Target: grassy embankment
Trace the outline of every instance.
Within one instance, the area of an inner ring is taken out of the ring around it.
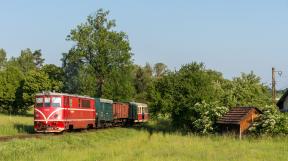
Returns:
[[[53,161],[71,160],[76,161],[80,160],[93,161],[101,160],[116,161],[121,160],[125,161],[136,160],[142,161],[159,160],[159,161],[188,160],[207,161],[218,160],[236,161],[245,160],[249,161],[258,160],[276,161],[287,160],[288,150],[288,138],[272,138],[248,139],[238,140],[237,138],[221,136],[202,137],[191,135],[183,135],[176,133],[164,132],[164,127],[159,128],[154,125],[148,125],[141,130],[138,128],[121,128],[107,129],[90,132],[81,132],[65,133],[62,135],[44,137],[40,139],[13,140],[8,142],[0,142],[0,160],[7,161],[12,160],[19,161],[23,160],[36,161],[44,161],[48,160]],[[28,126],[29,124],[27,118],[23,117]],[[15,132],[8,132],[14,135]]]

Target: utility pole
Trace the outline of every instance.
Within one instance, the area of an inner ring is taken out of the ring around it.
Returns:
[[[275,73],[275,69],[276,68],[272,67],[272,100],[273,104],[276,104],[276,86]]]
[[[276,74],[274,73],[277,73],[281,78],[282,74],[282,71],[276,71],[274,67],[272,67],[272,100],[273,104],[276,104]]]

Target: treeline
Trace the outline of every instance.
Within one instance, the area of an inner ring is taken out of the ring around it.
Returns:
[[[271,104],[271,97],[267,86],[262,84],[259,77],[252,73],[246,74],[243,73],[240,77],[236,77],[231,80],[224,79],[221,73],[205,68],[204,64],[194,62],[181,67],[179,71],[168,72],[167,74],[159,79],[155,79],[152,86],[149,89],[147,97],[150,103],[150,110],[157,118],[162,117],[171,119],[174,126],[189,131],[205,134],[217,131],[216,120],[228,111],[230,107],[243,106],[265,107]]]
[[[66,53],[62,55],[62,66],[60,67],[50,64],[45,64],[40,50],[33,51],[29,49],[22,50],[19,57],[13,57],[7,60],[6,53],[2,48],[0,51],[0,111],[7,112],[15,114],[24,113],[33,106],[35,93],[43,91],[53,91],[107,98],[117,101],[136,101],[145,102],[149,104],[151,116],[157,119],[160,118],[170,119],[174,127],[203,134],[216,132],[217,128],[215,121],[230,109],[229,108],[237,106],[254,106],[263,108],[265,114],[261,117],[262,119],[254,125],[251,131],[255,133],[263,133],[263,127],[268,127],[265,131],[272,131],[277,132],[277,129],[285,129],[280,122],[286,119],[284,117],[280,117],[279,113],[270,111],[267,107],[272,105],[270,94],[268,87],[262,84],[259,77],[254,74],[253,72],[236,77],[231,80],[225,79],[221,73],[217,71],[205,68],[204,64],[195,62],[184,65],[178,70],[169,70],[165,64],[159,63],[152,65],[148,63],[144,66],[140,66],[133,63],[133,55],[127,34],[121,31],[115,31],[116,24],[114,20],[107,19],[109,12],[101,9],[94,15],[88,16],[87,21],[79,25],[69,33],[66,39],[73,42],[74,46]],[[272,122],[274,116],[279,116],[276,121]],[[266,126],[265,122],[271,122]]]
[[[0,49],[0,111],[12,113],[12,114],[25,113],[28,109],[34,102],[34,97],[37,92],[50,90],[61,91],[63,87],[63,78],[62,80],[63,70],[59,67],[52,64],[44,64],[44,60],[42,56],[41,50],[32,51],[29,49],[22,50],[19,57],[13,57],[7,60],[5,50]]]
[[[148,86],[151,85],[153,78],[159,78],[167,69],[166,65],[162,63],[156,63],[153,67],[148,63],[143,67],[131,63],[128,70],[122,69],[121,73],[112,72],[109,76],[105,76],[105,84],[104,81],[101,94],[97,88],[98,81],[93,72],[89,72],[89,70],[85,70],[84,64],[68,65],[68,59],[63,60],[63,67],[59,67],[53,64],[45,64],[45,60],[42,56],[41,50],[37,50],[33,51],[29,49],[22,50],[19,57],[14,57],[7,59],[5,50],[0,48],[0,112],[15,114],[23,114],[33,107],[35,94],[39,92],[46,91],[64,92],[69,93],[83,95],[88,95],[94,97],[102,97],[112,99],[118,101],[130,101],[132,100],[146,102],[146,94]],[[62,56],[66,59],[66,53]],[[69,72],[72,68],[74,71]]]

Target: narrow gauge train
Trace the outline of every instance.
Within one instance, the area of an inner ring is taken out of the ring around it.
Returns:
[[[148,108],[146,104],[133,102],[114,102],[111,100],[100,98],[94,98],[86,96],[73,95],[69,94],[62,93],[48,92],[44,92],[36,95],[35,101],[34,120],[34,130],[37,132],[62,132],[66,130],[79,129],[93,128],[97,128],[115,126],[120,126],[137,123],[143,122],[147,122],[149,118]]]

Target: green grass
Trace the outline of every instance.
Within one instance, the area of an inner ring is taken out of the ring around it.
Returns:
[[[0,161],[64,161],[68,160],[73,161],[148,161],[195,161],[244,161],[275,161],[287,160],[288,152],[288,138],[247,138],[240,140],[234,137],[224,136],[209,136],[203,137],[192,135],[185,135],[175,132],[171,129],[166,130],[169,123],[165,122],[160,122],[161,126],[156,126],[153,122],[141,128],[118,128],[106,129],[89,132],[84,131],[80,132],[65,133],[61,135],[52,136],[48,135],[38,139],[29,139],[21,140],[17,139],[6,142],[0,142]],[[32,126],[33,121],[33,117],[25,117],[15,116],[11,117],[4,115],[0,115],[0,131],[1,135],[13,135],[27,133],[27,130],[20,130],[14,126],[20,124],[28,127]]]
[[[33,116],[30,114],[26,116],[11,116],[4,114],[0,114],[0,136],[6,136],[23,134],[32,133],[33,131]]]
[[[90,161],[104,160],[111,161],[143,161],[147,160],[172,161],[182,160],[209,161],[216,160],[239,161],[237,160],[258,161],[287,160],[288,150],[288,138],[266,138],[253,140],[249,139],[239,140],[232,137],[222,137],[218,136],[210,137],[202,137],[190,135],[184,136],[179,134],[157,133],[150,133],[146,131],[134,129],[115,128],[113,129],[106,129],[93,132],[71,133],[67,133],[57,136],[46,136],[41,139],[14,140],[9,142],[0,142],[0,160],[7,161],[12,160],[19,161],[23,160],[36,161],[58,161],[66,160],[81,161],[79,160]]]

